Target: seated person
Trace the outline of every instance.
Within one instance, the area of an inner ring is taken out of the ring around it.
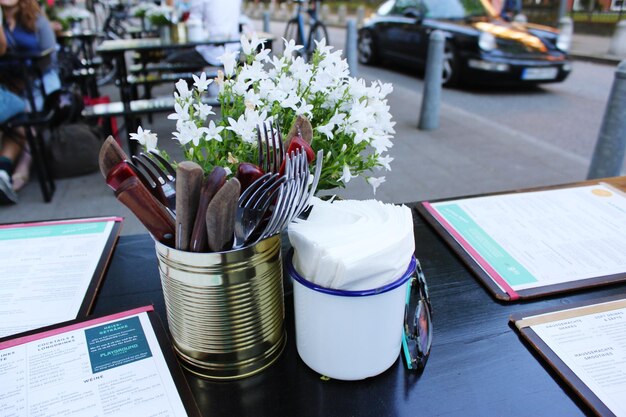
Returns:
[[[3,34],[5,38],[7,51],[14,52],[31,52],[35,53],[57,47],[56,38],[49,21],[43,13],[36,0],[0,0],[3,14]],[[0,83],[11,89],[18,94],[23,94],[25,81],[24,74],[20,71],[22,67],[14,62],[6,61],[0,64]],[[42,80],[45,94],[49,94],[59,89],[61,84],[57,69],[56,51],[44,62],[40,63],[40,69],[43,75]],[[38,109],[43,106],[43,96],[40,88],[34,88],[35,102]]]
[[[209,37],[239,39],[240,35],[239,26],[239,22],[241,11],[242,0],[191,0],[189,8],[189,20],[194,20],[201,21],[203,29],[206,31]],[[168,62],[183,62],[200,67],[211,66],[223,66],[217,58],[227,52],[233,52],[239,50],[239,43],[230,43],[222,46],[208,45],[204,45],[198,46],[194,49],[172,53],[167,59]]]
[[[42,13],[36,0],[0,0],[0,19],[3,23],[3,27],[0,31],[0,57],[8,51],[21,52],[37,52],[56,46],[56,39],[47,19]],[[15,191],[23,187],[28,180],[31,160],[23,127],[2,133],[0,149],[0,203],[17,203]],[[25,83],[29,82],[19,70],[22,66],[10,60],[0,62],[0,125],[18,114],[29,110],[26,100],[18,95],[24,94]],[[55,54],[42,68],[44,88],[47,94],[60,88],[60,80],[55,68]],[[43,106],[43,98],[40,88],[34,88],[36,107]]]

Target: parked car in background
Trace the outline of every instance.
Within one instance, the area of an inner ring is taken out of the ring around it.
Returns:
[[[358,51],[359,61],[364,64],[375,64],[381,62],[400,62],[424,68],[426,62],[430,32],[441,29],[445,36],[443,72],[443,85],[450,86],[468,82],[489,83],[543,83],[563,81],[571,72],[571,65],[567,53],[570,41],[568,34],[560,34],[556,29],[534,24],[504,21],[495,11],[488,0],[389,0],[381,5],[374,16],[358,31]]]

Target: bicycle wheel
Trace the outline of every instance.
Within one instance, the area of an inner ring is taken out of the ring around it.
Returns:
[[[308,48],[307,53],[309,57],[312,55],[316,47],[315,41],[319,42],[323,39],[326,39],[327,46],[330,42],[329,41],[327,29],[325,25],[321,22],[316,22],[312,27],[309,36],[307,44]]]
[[[298,43],[300,38],[298,35],[298,20],[294,18],[288,21],[287,24],[284,35],[285,40],[295,40],[297,44]]]

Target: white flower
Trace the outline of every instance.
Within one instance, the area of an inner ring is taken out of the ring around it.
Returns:
[[[383,183],[385,182],[385,178],[383,175],[382,177],[374,178],[376,177],[371,177],[367,178],[367,182],[372,186],[374,195],[376,193],[376,189]]]
[[[259,52],[255,57],[255,61],[258,62],[269,62],[270,60],[269,54],[271,53],[271,49],[262,48]]]
[[[346,164],[344,164],[343,168],[343,172],[341,177],[338,179],[341,181],[345,184],[346,184],[353,178],[357,177],[358,176],[354,175],[351,174],[349,166]]]
[[[237,58],[239,54],[239,51],[235,51],[231,52],[226,52],[217,58],[223,64],[224,68],[224,73],[227,77],[231,77],[234,73],[235,66],[237,61]]]
[[[295,110],[295,114],[298,115],[306,115],[311,116],[313,108],[313,104],[308,104],[302,100],[300,106],[297,106]]]
[[[220,136],[220,132],[225,128],[222,126],[216,126],[213,120],[211,120],[207,129],[205,140],[209,141],[210,140],[214,140],[220,142],[222,142],[222,137]]]
[[[298,108],[297,106],[300,101],[296,93],[292,91],[282,102],[280,102],[281,107],[286,108],[290,108],[294,110]]]
[[[327,124],[319,126],[316,129],[321,133],[328,137],[330,139],[334,138],[333,129],[338,125],[344,120],[346,116],[345,114],[336,112],[331,118]],[[342,150],[345,151],[345,149]]]
[[[194,146],[198,146],[204,134],[206,134],[210,131],[205,127],[199,127],[192,121],[186,121],[177,126],[178,131],[173,133],[174,139],[178,140],[182,145],[192,142]]]
[[[207,90],[208,86],[213,82],[212,78],[207,80],[206,72],[202,72],[200,76],[201,77],[199,77],[194,74],[192,74],[193,80],[194,80],[194,84],[199,92],[201,93]]]
[[[145,130],[139,125],[136,133],[131,133],[129,139],[136,140],[148,150],[156,149],[157,145],[157,139],[158,141],[157,135],[149,130]]]
[[[390,163],[395,159],[393,158],[388,155],[382,156],[384,155],[380,155],[377,159],[378,163],[384,167],[387,171],[391,171]]]
[[[256,33],[253,33],[252,37],[248,41],[248,37],[243,33],[240,40],[241,42],[242,49],[245,55],[251,55],[258,47],[260,45],[264,43],[266,39],[259,39]]]
[[[189,109],[189,104],[181,105],[180,100],[175,100],[174,108],[175,112],[167,116],[168,120],[186,121],[190,120]]]
[[[390,135],[385,135],[379,134],[381,135],[375,135],[369,144],[376,150],[377,153],[382,153],[387,151],[392,146],[391,137]]]
[[[212,106],[199,102],[201,103],[198,103],[194,104],[194,106],[198,112],[198,116],[201,120],[205,120],[209,115],[213,115],[215,114],[212,110]]]
[[[253,120],[252,122],[246,118],[246,115],[242,115],[236,120],[230,117],[229,116],[228,121],[230,126],[227,126],[226,129],[232,131],[237,135],[241,136],[242,140],[246,142],[255,143],[256,139],[255,131],[256,125]]]
[[[180,98],[184,99],[188,99],[192,96],[192,92],[189,90],[188,85],[186,81],[182,79],[180,79],[175,85],[176,88],[180,96]]]
[[[284,45],[283,56],[289,59],[291,58],[294,52],[299,50],[303,48],[303,45],[296,45],[295,40],[292,39],[288,41],[284,38],[282,38]]]
[[[315,49],[320,51],[321,54],[324,55],[328,54],[333,48],[332,46],[327,46],[326,43],[326,38],[322,38],[320,41],[314,40],[316,47]]]

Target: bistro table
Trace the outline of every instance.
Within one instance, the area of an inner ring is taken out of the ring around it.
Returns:
[[[430,357],[422,375],[416,375],[407,371],[400,357],[390,369],[378,376],[355,382],[327,380],[307,367],[298,356],[295,343],[291,282],[285,282],[286,323],[288,339],[286,347],[278,361],[259,374],[233,382],[219,382],[202,379],[186,372],[187,379],[202,414],[208,416],[531,416],[575,416],[588,415],[593,413],[524,342],[508,324],[509,316],[514,313],[568,305],[572,303],[626,293],[626,284],[614,285],[526,302],[500,303],[488,293],[444,242],[413,208],[416,255],[422,265],[429,287],[433,310],[434,338]],[[148,235],[121,236],[95,306],[95,314],[110,313],[152,303],[165,324],[167,320],[159,278],[154,243]],[[626,176],[610,182],[626,190]]]

